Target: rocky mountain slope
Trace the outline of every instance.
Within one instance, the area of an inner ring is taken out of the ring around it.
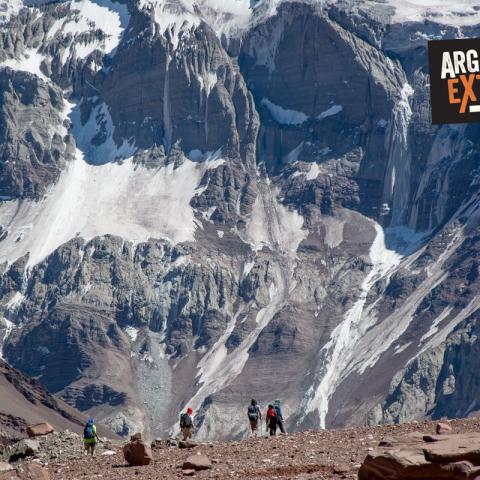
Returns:
[[[238,437],[245,433],[244,410],[252,395],[263,405],[276,397],[283,400],[289,430],[469,415],[477,411],[479,377],[476,367],[478,298],[478,175],[480,132],[476,125],[434,127],[430,125],[427,39],[479,36],[480,2],[376,2],[372,1],[190,0],[74,0],[51,2],[25,0],[5,7],[0,32],[0,332],[2,356],[12,365],[35,378],[74,407],[99,418],[121,435],[141,429],[153,436],[175,431],[178,412],[188,404],[195,408],[200,438]]]
[[[49,394],[39,383],[26,377],[2,361],[0,361],[0,387],[2,394],[0,400],[0,447],[3,440],[8,440],[14,438],[21,438],[26,436],[26,426],[47,421],[57,430],[63,430],[68,429],[80,432],[84,421],[84,417],[62,401]]]

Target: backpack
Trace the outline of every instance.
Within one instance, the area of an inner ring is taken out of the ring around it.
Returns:
[[[258,409],[256,405],[250,405],[248,408],[248,416],[250,421],[257,421],[258,415]]]
[[[85,426],[84,433],[84,439],[91,439],[95,438],[94,425],[92,424],[88,424]]]
[[[282,416],[282,413],[280,407],[281,406],[276,405],[275,407],[274,405],[274,410],[276,417],[280,418],[281,420]]]
[[[193,427],[193,423],[191,417],[187,413],[183,413],[180,417],[180,427],[183,428],[191,428]]]

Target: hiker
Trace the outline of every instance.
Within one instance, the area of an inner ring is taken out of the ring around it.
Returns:
[[[189,406],[186,412],[187,413],[182,413],[180,417],[180,425],[181,431],[183,435],[183,440],[185,441],[191,438],[192,437],[193,429],[193,421],[192,417],[193,409]]]
[[[266,426],[268,431],[269,429],[270,436],[274,436],[276,435],[277,423],[277,419],[275,411],[274,406],[270,404],[268,407],[266,417]]]
[[[259,407],[255,399],[252,399],[247,411],[249,421],[252,433],[253,436],[257,436],[257,432],[258,428],[259,420],[261,421],[261,412]]]
[[[85,453],[87,456],[89,452],[92,457],[93,457],[97,441],[99,441],[96,430],[96,426],[93,418],[89,418],[85,426],[84,431],[84,439]]]
[[[277,424],[279,427],[282,434],[285,434],[285,431],[283,421],[283,416],[280,404],[280,400],[276,399],[274,403],[274,407],[277,420]]]

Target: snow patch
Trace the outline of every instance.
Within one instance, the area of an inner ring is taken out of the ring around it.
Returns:
[[[268,196],[258,195],[254,203],[250,219],[248,220],[245,232],[245,241],[251,244],[253,250],[256,251],[260,250],[264,247],[268,247],[273,250],[294,255],[301,241],[305,239],[309,232],[303,229],[304,218],[295,210],[290,210],[279,202],[277,198],[277,193],[274,189]]]
[[[283,160],[287,163],[292,163],[292,164],[298,161],[299,155],[300,155],[302,151],[304,146],[304,142],[301,142],[301,143],[286,155]],[[302,173],[298,172],[298,176]],[[296,176],[295,173],[294,176]]]
[[[17,15],[20,10],[23,6],[23,0],[5,0],[0,2],[0,25],[8,22],[13,16]]]
[[[5,306],[8,311],[10,311],[17,310],[23,301],[24,301],[25,297],[22,293],[18,292],[16,292],[12,298],[7,302]]]
[[[29,252],[28,267],[35,265],[64,243],[78,235],[88,240],[97,236],[112,234],[134,242],[144,242],[151,238],[166,238],[175,243],[194,240],[195,224],[194,212],[190,202],[205,171],[217,164],[219,160],[203,163],[196,163],[187,159],[176,169],[173,163],[153,171],[133,163],[132,159],[125,160],[122,164],[114,163],[95,165],[86,163],[82,152],[77,150],[76,159],[68,164],[56,185],[38,202],[30,200],[3,202],[0,206],[0,224],[8,226],[9,235],[2,243],[0,261],[12,262]]]
[[[75,41],[72,46],[76,53],[77,58],[84,58],[96,49],[100,49],[107,54],[111,54],[118,46],[124,31],[130,20],[127,5],[109,0],[79,0],[70,2],[70,9],[79,12],[75,17],[66,21],[61,25],[56,21],[49,33],[49,37],[61,32],[63,37],[70,34],[74,37],[86,32],[90,32],[96,30],[102,30],[106,37],[103,41],[95,40],[90,43],[83,44]]]
[[[290,125],[300,125],[307,121],[309,117],[305,113],[293,110],[286,109],[280,106],[275,104],[268,99],[264,97],[260,103],[268,109],[274,120],[281,124]]]
[[[321,113],[316,117],[318,120],[322,120],[328,117],[335,115],[339,113],[343,110],[343,107],[339,105],[333,105],[333,106]]]
[[[201,21],[194,8],[194,2],[191,0],[179,0],[175,1],[169,0],[139,0],[138,4],[139,8],[149,13],[153,21],[159,26],[161,34],[167,39],[171,46],[172,51],[177,50],[179,43],[181,37],[199,25]]]
[[[429,331],[421,337],[420,342],[421,343],[423,343],[428,339],[438,332],[439,328],[439,326],[443,321],[443,320],[449,316],[453,308],[453,306],[447,306],[443,311],[434,321],[430,327]]]
[[[396,0],[387,0],[389,4],[395,8],[395,13],[391,22],[423,22],[427,20],[441,24],[456,26],[476,25],[480,23],[480,1],[476,0],[404,0],[400,3]]]
[[[306,180],[313,180],[317,178],[320,173],[320,169],[317,163],[312,163],[310,166],[309,170],[306,175]]]
[[[19,58],[14,58],[8,59],[1,63],[0,66],[8,67],[14,70],[28,72],[35,75],[40,78],[46,82],[50,81],[41,70],[40,67],[42,63],[45,59],[44,55],[39,53],[36,49],[26,49]]]
[[[137,328],[130,326],[125,328],[125,332],[126,334],[129,338],[132,343],[135,342],[138,336],[139,331]]]
[[[253,260],[245,263],[243,271],[242,277],[247,277],[251,271],[255,264],[255,261]]]
[[[0,343],[0,359],[4,360],[3,349],[4,346],[15,326],[11,321],[3,317],[1,319],[0,328],[4,331],[3,336]]]

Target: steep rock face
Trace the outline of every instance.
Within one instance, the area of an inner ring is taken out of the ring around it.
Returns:
[[[45,187],[57,180],[66,161],[71,157],[73,149],[72,140],[63,124],[61,110],[63,103],[62,93],[54,86],[46,84],[41,78],[27,73],[14,71],[8,68],[0,75],[0,88],[2,92],[0,103],[0,139],[1,143],[0,152],[1,163],[0,172],[0,194],[3,199],[30,197],[38,198],[44,193]]]
[[[24,9],[0,31],[2,45],[0,79],[4,101],[0,107],[5,133],[4,194],[24,200],[3,200],[0,205],[0,306],[1,351],[10,363],[36,378],[71,404],[107,422],[116,431],[125,435],[140,429],[153,436],[175,431],[177,413],[188,404],[194,407],[199,437],[239,437],[246,432],[244,405],[253,395],[262,404],[281,398],[290,429],[392,421],[452,414],[456,402],[463,414],[473,408],[453,386],[470,378],[460,370],[474,355],[477,278],[476,271],[478,128],[434,127],[430,124],[425,35],[454,35],[457,29],[430,22],[405,22],[392,5],[301,2],[240,2],[236,13],[211,2],[144,0],[124,2],[86,0],[53,3]],[[466,388],[472,397],[477,390],[474,380]]]

